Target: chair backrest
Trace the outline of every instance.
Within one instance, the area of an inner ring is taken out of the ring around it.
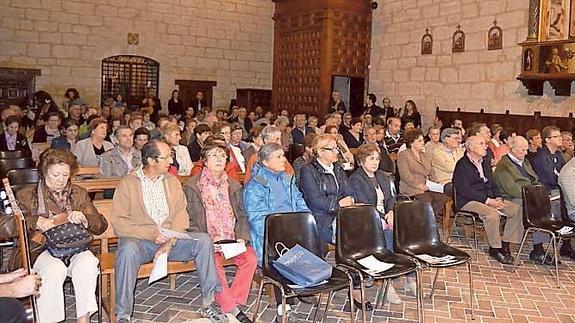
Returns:
[[[425,253],[425,250],[439,245],[443,245],[437,226],[431,203],[417,200],[405,201],[396,203],[394,214],[394,251],[403,253],[414,254]]]
[[[113,201],[108,199],[109,200],[97,200],[92,202],[100,214],[101,213],[105,217],[108,223],[108,226],[105,232],[97,236],[94,236],[94,240],[101,240],[101,253],[109,252],[108,248],[110,239],[116,238],[116,235],[114,233],[111,222],[112,206]]]
[[[6,176],[7,172],[13,169],[32,168],[36,167],[35,163],[32,159],[28,157],[29,158],[22,158],[4,159],[0,159],[0,175],[2,176]]]
[[[282,242],[288,249],[298,244],[305,248],[319,257],[323,257],[322,245],[319,236],[317,225],[315,219],[311,213],[281,213],[279,214],[273,214],[266,217],[264,238],[262,271],[264,275],[272,271],[272,261],[276,260],[280,256],[275,249],[276,243]]]
[[[529,226],[546,227],[550,226],[555,227],[562,227],[564,223],[561,214],[553,214],[548,190],[542,185],[529,185],[522,188],[523,218],[525,227]]]
[[[0,159],[8,159],[23,158],[27,158],[31,157],[31,153],[28,151],[0,151]]]
[[[39,181],[39,174],[37,168],[23,168],[21,169],[12,169],[7,172],[7,176],[11,184],[15,185],[30,184],[37,184]]]
[[[289,148],[288,161],[292,164],[298,157],[302,156],[305,151],[305,146],[301,144],[293,143],[295,144],[290,144]]]
[[[363,258],[372,254],[382,254],[387,252],[381,219],[379,214],[373,205],[356,205],[347,207],[340,208],[336,220],[336,263],[345,263],[354,260]]]

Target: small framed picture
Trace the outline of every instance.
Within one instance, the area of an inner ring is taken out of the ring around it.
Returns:
[[[497,21],[495,20],[494,19],[493,26],[489,29],[488,34],[488,50],[497,50],[502,49],[503,41],[503,32],[501,28],[497,25]]]

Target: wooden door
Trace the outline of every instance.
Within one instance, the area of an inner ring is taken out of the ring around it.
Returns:
[[[202,91],[204,95],[204,99],[207,105],[212,108],[212,111],[215,110],[213,104],[213,87],[217,86],[217,81],[199,80],[176,80],[175,83],[178,86],[179,90],[180,97],[186,108],[192,100],[194,100],[197,92]]]

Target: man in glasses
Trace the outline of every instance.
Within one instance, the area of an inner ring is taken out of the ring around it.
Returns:
[[[203,304],[202,315],[209,318],[211,322],[227,322],[227,319],[214,299],[214,294],[222,288],[219,284],[214,261],[214,247],[208,234],[196,232],[192,233],[186,232],[190,226],[188,214],[186,210],[186,200],[180,181],[167,172],[173,161],[170,146],[161,140],[152,140],[142,147],[142,166],[123,178],[117,187],[114,197],[111,221],[116,235],[120,238],[116,255],[116,315],[119,323],[130,322],[134,299],[134,292],[138,271],[141,265],[153,261],[163,254],[167,254],[170,261],[195,261],[200,283]]]

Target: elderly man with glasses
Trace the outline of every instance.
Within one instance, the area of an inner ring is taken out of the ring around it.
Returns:
[[[152,140],[142,147],[142,166],[124,177],[118,185],[114,196],[111,220],[114,231],[119,238],[115,267],[116,271],[116,315],[120,323],[130,322],[134,300],[134,292],[138,271],[141,265],[155,260],[162,254],[167,254],[170,261],[195,261],[199,279],[203,304],[202,315],[209,318],[211,322],[228,322],[213,296],[221,290],[214,261],[214,247],[209,234],[197,232],[186,232],[190,227],[186,198],[179,180],[168,172],[173,161],[170,146],[165,142],[158,140]]]

